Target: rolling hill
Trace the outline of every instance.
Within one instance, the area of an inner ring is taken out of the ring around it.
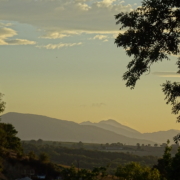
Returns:
[[[144,144],[154,144],[155,142],[149,140],[133,138],[126,137],[126,136],[115,133],[115,132],[98,127],[91,125],[86,125],[84,126],[74,122],[63,120],[48,117],[39,115],[28,114],[24,114],[11,112],[1,116],[1,120],[6,123],[10,123],[14,125],[18,132],[18,136],[23,140],[39,139],[56,141],[60,141],[79,142],[79,141],[93,143],[113,143],[120,142],[126,144],[136,145],[137,143]]]

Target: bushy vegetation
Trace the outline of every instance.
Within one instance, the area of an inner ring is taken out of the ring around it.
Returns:
[[[22,152],[21,144],[21,140],[17,137],[16,136],[17,132],[15,128],[10,124],[2,123],[0,123],[0,135],[1,133],[0,140],[0,148],[10,149],[20,153]]]
[[[130,163],[124,166],[120,165],[117,169],[115,175],[121,179],[122,180],[133,180],[131,179],[136,180],[160,180],[160,175],[159,171],[155,168],[151,168],[146,166],[141,166],[140,164],[133,162],[131,163]]]
[[[139,163],[143,165],[153,166],[157,162],[158,158],[157,157],[149,156],[142,156],[142,157],[135,155],[127,153],[111,152],[107,152],[95,150],[89,150],[81,148],[69,148],[63,147],[60,145],[51,143],[51,145],[37,141],[30,141],[22,143],[23,147],[25,153],[34,152],[38,157],[41,152],[43,152],[47,153],[50,157],[51,161],[52,161],[58,164],[62,164],[70,166],[73,164],[77,166],[77,165],[81,168],[92,169],[95,167],[105,166],[109,165],[109,173],[113,173],[119,164],[125,165],[126,164],[133,161]]]
[[[20,139],[17,137],[16,136],[17,132],[15,128],[10,124],[4,123],[1,122],[1,118],[0,121],[0,150],[2,155],[3,148],[4,149],[9,149],[14,150],[18,152],[22,152],[21,143]],[[3,96],[0,92],[0,113],[2,113],[5,109],[5,103],[6,102],[2,101],[2,96]]]

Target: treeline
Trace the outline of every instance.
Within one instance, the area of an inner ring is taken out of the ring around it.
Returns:
[[[157,163],[158,158],[157,157],[149,156],[144,156],[140,157],[129,153],[109,152],[106,152],[94,150],[88,150],[81,148],[68,148],[56,145],[51,144],[51,145],[43,143],[24,142],[22,145],[25,153],[34,152],[37,157],[41,152],[44,152],[49,155],[51,161],[58,164],[62,164],[70,166],[73,165],[81,167],[79,168],[93,169],[94,167],[105,166],[110,166],[109,171],[111,173],[113,173],[119,164],[125,165],[126,164],[133,161],[143,165],[152,166]]]

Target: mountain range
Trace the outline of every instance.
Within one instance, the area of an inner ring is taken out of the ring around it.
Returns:
[[[99,123],[85,122],[79,124],[71,121],[64,120],[52,118],[40,115],[17,113],[11,112],[1,116],[1,121],[6,123],[10,123],[14,125],[18,132],[18,136],[23,140],[41,139],[46,140],[57,141],[78,142],[80,141],[90,143],[115,143],[120,142],[124,144],[135,145],[138,143],[143,144],[150,144],[152,145],[156,143],[165,143],[169,138],[172,143],[172,139],[179,131],[177,130],[161,131],[153,133],[141,133],[127,126],[123,125],[112,119],[100,121]]]
[[[110,119],[108,120],[104,120],[97,123],[93,123],[89,121],[84,122],[80,123],[81,125],[85,126],[90,125],[102,128],[106,130],[109,130],[118,134],[123,135],[127,137],[140,139],[144,139],[152,141],[159,143],[166,143],[169,138],[170,142],[173,142],[173,137],[177,135],[180,131],[172,129],[167,131],[161,131],[149,133],[141,133],[138,131],[127,126],[121,124],[114,120]]]

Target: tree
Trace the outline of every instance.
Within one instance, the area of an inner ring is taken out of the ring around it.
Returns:
[[[150,72],[150,68],[152,64],[156,62],[163,61],[164,59],[169,60],[169,56],[172,55],[178,56],[180,52],[180,0],[142,0],[142,6],[128,13],[124,13],[122,12],[114,16],[117,20],[116,24],[121,24],[120,30],[125,29],[124,33],[120,33],[115,40],[115,44],[119,47],[123,47],[125,50],[128,56],[133,56],[133,59],[128,63],[127,67],[128,71],[123,74],[123,80],[126,80],[126,86],[132,89],[135,87],[136,83],[144,73]],[[177,101],[177,98],[180,97],[180,83],[178,83],[168,81],[162,85],[163,91],[167,100],[167,104],[172,104],[172,114],[178,114],[180,110],[180,102]],[[180,73],[180,57],[177,60],[177,65],[178,69],[177,73]],[[174,138],[175,142],[180,139],[180,135]],[[180,116],[178,116],[176,121],[180,122]]]
[[[0,147],[2,147],[8,149],[15,150],[15,151],[20,153],[21,152],[22,152],[21,142],[19,138],[17,137],[16,136],[17,132],[18,133],[12,124],[4,123],[0,123],[0,129],[1,133],[0,140]]]
[[[18,132],[17,131],[13,126],[13,125],[8,123],[4,123],[0,122],[0,149],[4,149],[2,148],[14,150],[19,153],[23,152],[22,151],[21,142],[19,138],[17,137],[16,136]],[[3,94],[0,93],[0,113],[2,113],[5,109],[5,103],[6,102],[2,101]]]
[[[38,139],[37,142],[39,144],[43,144],[43,140],[42,139]]]
[[[79,146],[77,147],[81,149],[82,148],[83,148],[84,145],[83,144],[80,140],[77,145]]]
[[[140,144],[138,143],[135,145],[137,146],[137,150],[140,150],[141,148]]]
[[[156,180],[160,180],[160,175],[158,170],[154,168],[155,169],[148,168],[150,167],[141,166],[140,164],[133,162],[131,163],[130,163],[124,166],[120,165],[117,169],[115,173],[116,176],[120,178],[118,179],[125,180],[153,180],[151,179]]]
[[[180,148],[178,148],[178,151],[172,159],[171,167],[172,171],[171,175],[171,179],[178,180],[180,176]]]
[[[36,159],[36,154],[32,151],[31,150],[28,154],[28,157],[31,159]]]
[[[0,93],[0,113],[4,112],[5,108],[5,103],[6,102],[2,101],[3,94]]]
[[[167,104],[172,103],[170,104],[174,107],[172,107],[172,113],[174,114],[178,114],[180,110],[180,102],[177,101],[177,98],[180,97],[180,84],[176,82],[170,83],[172,82],[168,81],[162,85],[164,94],[166,95],[165,99],[167,99]],[[174,137],[174,141],[177,143],[180,139],[180,134],[178,134],[178,135]],[[177,118],[177,122],[180,122],[180,114]],[[177,63],[179,63],[178,68],[180,69],[180,57]],[[179,71],[178,73],[180,73],[180,70]]]
[[[155,169],[156,167],[159,171],[161,175],[162,179],[171,180],[179,180],[180,174],[180,148],[178,148],[178,150],[175,155],[176,156],[171,157],[172,146],[169,145],[170,141],[168,140],[165,148],[164,153],[162,158],[158,160],[158,164],[154,166]]]
[[[47,153],[43,152],[39,154],[39,160],[44,163],[47,162],[49,162],[49,155]]]

